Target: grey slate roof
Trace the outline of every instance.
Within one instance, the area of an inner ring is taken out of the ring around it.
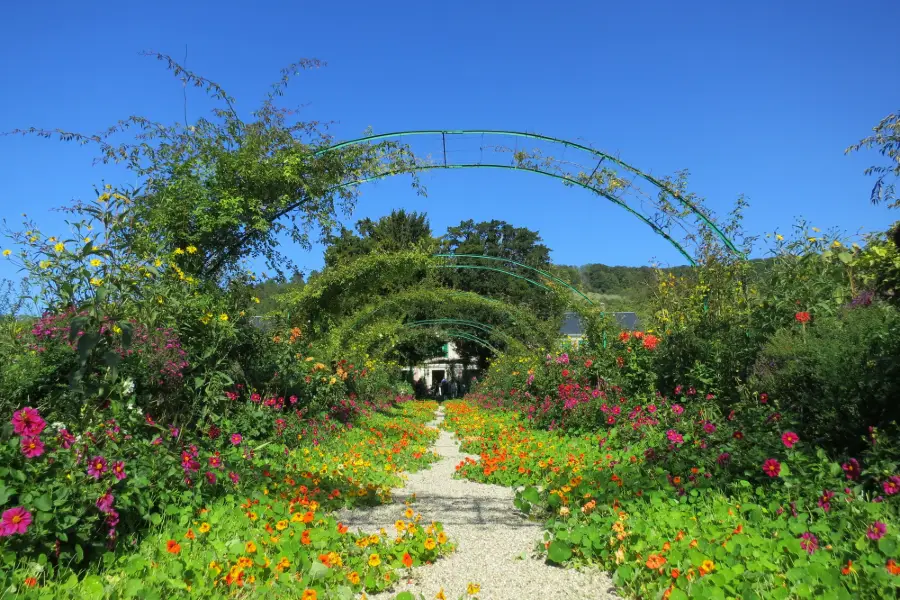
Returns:
[[[568,336],[580,336],[584,335],[583,325],[577,313],[570,312],[565,314],[565,318],[562,326],[560,330],[561,335]],[[634,312],[616,312],[612,314],[621,328],[627,330],[634,330],[638,329],[639,323],[637,316]]]

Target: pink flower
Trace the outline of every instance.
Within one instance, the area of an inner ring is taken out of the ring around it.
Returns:
[[[108,462],[103,456],[95,456],[90,460],[87,471],[88,475],[98,480],[101,478],[108,468]]]
[[[762,470],[769,476],[773,478],[778,476],[780,474],[781,466],[780,462],[775,459],[771,458],[766,460],[763,464]]]
[[[207,482],[211,485],[215,485],[217,478],[215,473],[210,471],[207,471],[205,475],[206,475]]]
[[[878,521],[874,521],[867,530],[866,534],[869,539],[874,540],[879,540],[886,534],[887,530],[885,523]]]
[[[59,433],[59,438],[64,449],[69,449],[75,441],[75,437],[66,429],[62,429]]]
[[[678,444],[683,443],[683,436],[675,430],[669,429],[666,434],[669,441],[674,444]]]
[[[801,541],[800,544],[801,548],[805,550],[810,554],[812,554],[817,550],[819,546],[817,537],[813,534],[808,531],[800,536]]]
[[[41,417],[38,411],[30,407],[25,407],[14,413],[11,421],[15,433],[19,435],[30,436],[36,436],[44,430],[46,423]]]
[[[233,445],[237,445],[241,444],[242,440],[242,437],[240,433],[235,433],[230,436],[230,440]]]
[[[704,430],[707,434],[713,434],[716,430],[716,426],[712,422],[708,421],[704,424],[703,428]]]
[[[233,484],[237,485],[240,479],[238,475],[234,472],[229,472],[228,476],[231,480]]]
[[[783,444],[789,449],[793,447],[799,440],[799,436],[795,433],[791,431],[786,431],[781,437]]]
[[[848,480],[857,480],[860,475],[860,467],[859,463],[856,458],[852,458],[847,462],[842,464],[842,468]]]
[[[41,456],[44,452],[44,444],[37,435],[33,436],[29,435],[21,438],[21,450],[24,456],[28,458],[33,458]]]
[[[112,509],[114,502],[114,496],[108,492],[107,492],[97,500],[95,504],[100,511],[104,513],[109,513]]]
[[[900,476],[894,475],[887,480],[882,484],[883,488],[885,494],[890,495],[894,495],[900,492]]]
[[[767,404],[768,400],[768,396],[767,393],[761,393],[759,396],[759,400],[761,404]]]
[[[25,534],[32,521],[32,515],[25,508],[20,506],[4,511],[0,520],[0,537],[10,536],[16,534]]]
[[[671,406],[673,413],[676,415],[680,415],[684,412],[684,408],[679,404],[675,404]]]
[[[218,454],[211,456],[208,459],[210,467],[218,469],[222,468],[223,466],[220,456]]]
[[[817,504],[821,508],[826,512],[829,512],[831,507],[830,502],[833,497],[836,494],[832,491],[827,490],[823,490],[823,494],[819,499]]]
[[[112,466],[112,470],[117,480],[122,480],[126,478],[127,474],[125,470],[125,465],[124,461],[115,461]]]

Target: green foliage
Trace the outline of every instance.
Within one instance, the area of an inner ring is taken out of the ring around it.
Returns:
[[[900,393],[900,316],[888,307],[873,305],[846,310],[837,315],[817,319],[808,326],[799,324],[780,330],[769,340],[756,361],[751,385],[777,399],[797,418],[799,434],[832,451],[846,450],[852,453],[860,448],[869,426],[881,428],[900,418],[896,399]]]
[[[416,250],[428,253],[435,245],[426,214],[413,212],[409,213],[402,209],[392,211],[390,215],[383,217],[376,221],[367,218],[357,222],[356,227],[358,235],[342,226],[339,236],[328,237],[324,258],[326,267],[334,267],[359,257],[376,252],[392,253]]]

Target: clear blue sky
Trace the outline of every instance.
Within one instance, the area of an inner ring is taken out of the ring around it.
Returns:
[[[167,122],[182,119],[182,86],[157,62],[137,54],[151,48],[181,58],[188,44],[188,67],[222,84],[238,101],[239,110],[252,110],[282,67],[304,56],[326,59],[329,68],[304,75],[291,86],[287,103],[307,103],[306,116],[337,121],[332,131],[338,139],[356,137],[369,125],[376,131],[473,128],[524,130],[588,142],[658,175],[689,168],[693,189],[723,214],[741,192],[751,197],[746,227],[754,233],[788,228],[798,215],[821,227],[837,226],[849,231],[883,229],[895,215],[867,203],[872,181],[861,172],[876,156],[843,156],[844,148],[867,134],[882,117],[900,107],[900,49],[896,37],[900,3],[890,0],[849,3],[844,1],[658,2],[615,3],[591,1],[325,2],[65,2],[57,1],[12,4],[5,8],[0,48],[0,132],[30,125],[93,133],[132,113]],[[464,218],[497,218],[539,230],[558,263],[646,264],[653,259],[677,263],[678,255],[635,220],[589,194],[523,174],[467,171],[425,175],[429,198],[417,197],[404,179],[365,186],[356,217],[384,215],[396,207],[427,211],[437,233]],[[48,140],[0,137],[0,216],[16,223],[23,210],[36,218],[48,234],[62,223],[49,209],[90,193],[99,181],[129,183],[118,170],[91,166],[92,150]],[[311,253],[289,250],[298,263],[311,269],[321,265],[321,248]],[[206,114],[201,92],[189,96],[189,117]],[[0,277],[14,275],[5,261],[0,261]]]

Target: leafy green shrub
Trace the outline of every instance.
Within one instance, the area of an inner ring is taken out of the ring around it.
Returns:
[[[833,450],[858,449],[868,426],[882,427],[900,418],[900,406],[896,403],[900,394],[900,317],[895,310],[884,306],[873,305],[846,310],[837,316],[813,320],[808,326],[800,323],[777,332],[762,351],[755,365],[752,381],[754,387],[781,401],[782,405],[796,417],[800,431],[806,438]]]

